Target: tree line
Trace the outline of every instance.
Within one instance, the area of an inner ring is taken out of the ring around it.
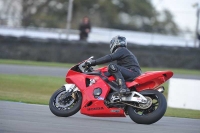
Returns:
[[[81,20],[84,16],[88,16],[91,20],[92,26],[108,28],[112,28],[126,30],[142,31],[147,32],[152,32],[164,34],[170,34],[177,35],[180,31],[177,24],[174,22],[172,13],[167,10],[160,12],[157,11],[150,0],[73,0],[73,6],[72,29],[78,29],[78,26]],[[23,15],[22,26],[31,26],[53,28],[65,28],[66,24],[68,5],[69,0],[23,0],[22,4],[23,8]]]

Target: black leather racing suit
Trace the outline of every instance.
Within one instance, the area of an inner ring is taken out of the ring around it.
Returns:
[[[108,66],[108,70],[110,74],[114,76],[117,79],[115,80],[122,79],[123,85],[124,87],[125,83],[124,79],[127,80],[132,80],[138,76],[141,75],[141,71],[140,66],[137,60],[137,59],[133,53],[129,51],[126,47],[119,47],[111,54],[107,55],[95,60],[95,65],[97,65],[107,63],[112,61],[116,61],[117,64],[111,64]],[[117,70],[114,70],[115,68]],[[113,68],[114,66],[114,69]]]

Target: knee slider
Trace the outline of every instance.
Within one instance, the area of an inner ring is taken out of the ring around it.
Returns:
[[[118,72],[118,67],[114,64],[110,64],[108,67],[108,71],[112,73]]]

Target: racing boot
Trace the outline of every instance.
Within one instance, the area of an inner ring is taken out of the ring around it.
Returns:
[[[118,79],[118,83],[120,87],[120,94],[124,95],[128,95],[131,94],[130,89],[128,89],[125,83],[125,81],[121,81],[125,79]]]
[[[126,94],[130,94],[131,93],[129,89],[127,88],[124,78],[121,73],[118,67],[116,67],[118,66],[114,64],[110,64],[108,67],[108,69],[109,73],[115,77],[116,81],[120,88],[120,94],[125,95]]]

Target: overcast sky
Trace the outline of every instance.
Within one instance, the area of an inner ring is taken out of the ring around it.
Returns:
[[[196,4],[194,3],[199,3],[199,9],[200,7],[200,0],[152,0],[153,3],[158,11],[165,9],[166,9],[170,10],[174,17],[175,22],[177,23],[182,30],[186,29],[188,27],[191,31],[195,31],[197,18],[197,8],[194,8],[192,5]],[[200,30],[200,26],[199,24],[199,28]]]

